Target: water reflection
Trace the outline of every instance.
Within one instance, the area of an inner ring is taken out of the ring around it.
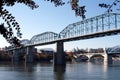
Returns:
[[[120,65],[117,65],[117,66],[113,64],[112,66],[108,66],[108,65],[104,63],[105,64],[100,64],[87,62],[75,63],[68,63],[67,62],[66,67],[60,66],[53,68],[53,64],[51,63],[26,63],[28,64],[22,63],[18,63],[4,62],[0,62],[0,79],[3,80],[118,80],[120,77],[118,74],[120,74]]]
[[[54,79],[57,80],[64,80],[64,77],[66,69],[66,65],[62,66],[54,66]]]
[[[64,80],[65,79],[64,74],[65,76],[65,72],[57,71],[58,72],[54,72],[54,80]]]
[[[34,66],[35,68],[37,64],[38,63],[30,63],[18,62],[20,63],[16,62],[13,63],[9,62],[0,62],[0,70],[5,71],[11,71],[24,72],[34,72],[35,70]]]
[[[54,66],[54,72],[63,73],[64,73],[66,69],[66,65],[62,66]]]

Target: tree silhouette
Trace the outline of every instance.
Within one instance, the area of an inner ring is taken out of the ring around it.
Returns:
[[[35,2],[31,0],[0,0],[0,17],[6,22],[7,26],[5,26],[3,22],[0,26],[0,30],[1,36],[2,34],[4,38],[11,44],[16,47],[23,46],[20,44],[20,40],[18,38],[21,38],[22,33],[21,33],[19,24],[18,23],[15,19],[14,15],[13,17],[12,14],[6,9],[4,9],[4,6],[12,6],[16,4],[14,3],[22,3],[28,6],[32,9],[39,7],[35,4]],[[17,33],[17,37],[15,35],[14,37],[13,28],[17,31],[16,35]]]
[[[120,3],[120,0],[116,0],[111,4],[101,3],[98,5],[102,8],[106,8],[108,10],[105,12],[109,13],[113,11],[112,8],[112,7],[117,6],[118,3]],[[118,8],[118,10],[119,10],[119,9]]]

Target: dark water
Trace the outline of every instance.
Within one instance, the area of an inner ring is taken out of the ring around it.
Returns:
[[[59,72],[55,72],[53,71],[53,67],[52,63],[38,63],[30,64],[16,63],[12,64],[14,63],[4,62],[0,62],[0,80],[120,80],[120,65],[113,65],[109,66],[105,64],[100,64],[86,63],[88,62],[84,63],[67,63],[66,66],[66,70],[65,72],[61,72],[61,69]]]

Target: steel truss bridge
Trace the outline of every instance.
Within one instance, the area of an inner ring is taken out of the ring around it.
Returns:
[[[35,35],[29,40],[27,39],[21,40],[21,44],[25,45],[23,46],[25,47],[15,48],[10,47],[6,48],[6,52],[14,54],[12,56],[12,60],[14,61],[18,61],[20,60],[19,56],[20,58],[21,53],[25,53],[25,62],[33,62],[34,60],[34,47],[36,46],[45,45],[49,44],[56,43],[56,53],[54,55],[54,66],[59,65],[64,65],[64,67],[66,63],[65,60],[64,45],[64,42],[71,41],[87,39],[99,37],[109,36],[112,35],[116,35],[120,33],[120,13],[108,13],[104,14],[87,19],[82,21],[71,24],[70,24],[66,27],[59,33],[50,32],[46,32],[39,34]],[[119,52],[120,50],[119,48],[109,48],[105,51],[107,52],[107,56],[106,61],[107,59],[108,64],[112,64],[112,59],[113,51],[114,53],[115,54],[120,54]],[[115,49],[117,52],[114,51]]]
[[[58,42],[64,42],[78,40],[88,39],[91,38],[100,37],[112,35],[116,35],[116,34],[120,33],[120,13],[108,13],[104,14],[97,16],[81,21],[71,24],[70,24],[66,27],[59,33],[50,32],[46,32],[39,34],[35,35],[30,39],[32,40],[29,40],[25,39],[20,42],[26,46],[37,46],[41,45],[50,44]]]
[[[106,51],[108,54],[120,54],[120,46],[114,46],[116,47],[107,48]]]

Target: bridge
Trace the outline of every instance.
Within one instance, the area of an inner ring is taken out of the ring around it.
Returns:
[[[25,48],[24,52],[25,50],[27,54],[28,55],[30,56],[26,59],[30,62],[34,61],[33,60],[32,54],[33,50],[32,52],[33,47],[38,46],[51,44],[56,43],[57,45],[56,47],[57,51],[55,55],[54,53],[54,64],[57,65],[64,65],[65,63],[64,45],[64,42],[79,40],[88,39],[92,38],[108,36],[112,35],[116,35],[120,33],[120,13],[105,13],[107,14],[103,14],[87,19],[85,19],[85,20],[70,24],[66,27],[59,33],[50,32],[46,32],[39,34],[35,35],[29,40],[25,39],[21,41],[21,44],[25,45],[24,46],[24,50]],[[11,48],[13,49],[6,49],[6,51],[14,50],[14,55],[12,56],[16,59],[13,60],[17,60],[18,56],[18,49],[20,48],[13,48],[15,49]]]
[[[81,62],[83,58],[84,61],[93,61],[91,60],[95,57],[100,57],[98,58],[102,57],[103,59],[102,63],[103,62],[106,62],[107,60],[107,55],[105,51],[104,52],[98,53],[87,53],[75,54],[74,57],[79,63],[80,60]]]
[[[86,39],[94,38],[96,37],[100,37],[112,35],[116,35],[116,34],[120,33],[120,14],[118,13],[110,13],[108,14],[104,14],[90,18],[82,21],[71,24],[70,24],[66,27],[58,34],[59,33],[50,32],[46,32],[38,34],[32,37],[31,40],[23,40],[22,43],[27,46],[37,46],[49,44],[55,43],[61,41],[63,42],[72,41]]]

